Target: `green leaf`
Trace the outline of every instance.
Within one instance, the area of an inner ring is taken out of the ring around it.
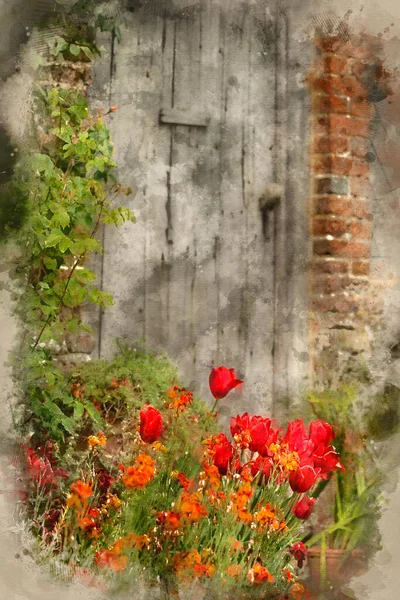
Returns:
[[[77,401],[76,400],[74,407],[73,419],[76,420],[80,420],[82,417],[83,416],[85,407],[84,406],[81,402]]]
[[[45,257],[43,260],[45,266],[50,270],[56,270],[58,265],[56,260],[49,257]]]
[[[62,228],[67,227],[70,223],[70,217],[67,211],[63,210],[62,210],[55,214],[56,219],[58,223]]]
[[[50,247],[54,247],[58,244],[63,240],[65,236],[61,233],[53,233],[48,236],[45,240],[45,247],[49,248]]]
[[[67,237],[63,237],[63,239],[59,242],[58,247],[59,249],[63,254],[71,247],[72,243],[71,239],[70,239]]]
[[[84,406],[86,411],[93,420],[101,426],[104,426],[104,421],[97,409],[90,403],[86,403]]]
[[[81,49],[87,57],[89,60],[93,60],[94,56],[93,52],[86,46],[82,46]]]
[[[74,44],[70,44],[69,49],[70,53],[74,55],[74,56],[78,56],[80,53],[81,49],[78,45]]]

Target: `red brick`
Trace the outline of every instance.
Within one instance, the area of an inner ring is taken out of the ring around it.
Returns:
[[[360,158],[364,158],[368,151],[369,151],[369,147],[370,143],[368,139],[361,137],[352,137],[351,140],[351,154],[356,157]]]
[[[316,46],[320,48],[323,52],[351,58],[365,59],[370,57],[373,49],[370,45],[375,41],[375,46],[379,47],[379,40],[369,39],[367,40],[365,34],[362,39],[360,38],[355,38],[351,40],[345,39],[341,36],[337,35],[322,35],[314,41]]]
[[[353,274],[359,276],[365,276],[369,275],[370,271],[370,263],[367,261],[353,261],[351,266]]]
[[[346,217],[353,217],[367,219],[371,220],[372,216],[369,206],[369,203],[360,199],[344,198],[332,195],[318,198],[315,199],[315,213],[321,215],[334,215]]]
[[[322,217],[313,217],[312,231],[314,236],[322,236],[327,235],[340,236],[347,232],[347,222],[343,219],[332,218]]]
[[[332,133],[334,134],[341,135],[357,136],[369,138],[370,128],[369,120],[362,119],[339,114],[332,114],[327,116],[316,116],[314,119],[314,133],[317,135],[324,135]]]
[[[351,166],[349,173],[349,174],[357,176],[363,176],[368,175],[370,171],[370,167],[368,162],[367,161],[353,160]]]
[[[349,138],[342,136],[331,135],[329,136],[321,136],[317,137],[314,141],[314,152],[323,154],[326,153],[340,154],[349,151],[350,143]]]
[[[340,74],[347,71],[349,67],[349,62],[347,58],[335,55],[324,56],[324,72],[331,74]]]
[[[372,107],[370,103],[366,100],[359,101],[355,100],[350,100],[350,109],[349,111],[351,115],[363,118],[370,119],[372,114]]]
[[[312,289],[313,293],[318,294],[328,294],[337,292],[342,291],[348,288],[351,284],[353,280],[349,276],[345,275],[320,275],[313,277],[312,282]]]
[[[368,258],[370,253],[370,245],[367,243],[335,239],[331,240],[324,239],[322,240],[314,240],[313,249],[314,247],[314,254],[321,256],[322,255],[355,258]]]
[[[352,196],[361,197],[367,197],[371,192],[371,185],[368,177],[364,176],[359,176],[357,177],[351,177],[350,184],[350,188]]]
[[[315,155],[313,159],[313,169],[315,173],[323,174],[346,175],[350,174],[352,167],[352,159],[348,157],[337,156],[333,155]]]
[[[321,259],[317,262],[313,262],[311,268],[314,273],[325,273],[329,274],[338,273],[347,273],[349,268],[349,264],[343,261],[334,260],[327,258]]]
[[[369,239],[371,236],[372,227],[370,222],[353,221],[348,224],[348,231],[354,238],[365,239]]]
[[[336,295],[338,296],[331,297],[327,296],[322,298],[314,298],[312,302],[314,310],[321,312],[335,312],[345,314],[357,311],[359,307],[359,301],[357,297],[350,297],[343,295]]]
[[[324,114],[335,113],[349,113],[349,108],[350,104],[348,99],[341,97],[329,95],[318,94],[313,97],[313,110],[314,114],[320,113]]]

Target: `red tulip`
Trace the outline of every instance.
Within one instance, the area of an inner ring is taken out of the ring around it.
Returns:
[[[304,424],[303,419],[296,419],[288,424],[287,430],[283,439],[289,446],[290,450],[295,451],[300,455],[304,455],[304,458],[308,457],[312,452],[314,445],[308,437],[305,428]]]
[[[338,453],[334,449],[331,445],[326,447],[320,446],[320,448],[315,452],[313,456],[315,468],[316,467],[320,469],[320,475],[323,479],[327,479],[329,474],[333,471],[340,469],[344,471],[346,470],[339,461],[340,457]]]
[[[293,514],[298,518],[304,520],[308,519],[311,514],[315,504],[316,500],[315,498],[311,498],[305,495],[296,503],[293,509]]]
[[[34,448],[29,447],[26,452],[27,456],[28,466],[29,475],[33,480],[41,485],[51,485],[55,483],[56,476],[54,472],[48,459],[46,458],[39,457],[33,449]]]
[[[158,410],[151,406],[147,406],[140,411],[140,435],[143,441],[147,443],[152,443],[158,439],[162,433],[164,428],[163,424],[162,415]]]
[[[209,379],[209,384],[210,390],[215,399],[221,399],[225,397],[232,389],[244,382],[236,377],[234,369],[229,369],[223,366],[217,368],[213,368],[210,374]]]
[[[297,563],[299,568],[302,568],[305,559],[307,555],[307,548],[303,542],[296,542],[289,548],[289,552],[292,554],[295,559]]]
[[[244,467],[249,467],[252,475],[254,477],[261,473],[259,482],[266,482],[270,477],[273,464],[269,458],[264,458],[259,455],[256,459],[245,464]]]
[[[321,468],[315,468],[310,464],[303,464],[298,467],[295,471],[291,471],[289,477],[289,483],[292,490],[296,492],[303,493],[307,492],[314,484],[319,476],[321,471]]]
[[[310,423],[309,430],[309,437],[314,443],[316,448],[321,444],[325,446],[329,446],[334,437],[333,429],[331,425],[327,423],[320,420],[317,420]]]
[[[250,416],[245,412],[243,415],[231,418],[230,429],[233,437],[238,446],[245,448],[249,448],[252,452],[257,452],[263,456],[267,456],[269,446],[277,440],[279,430],[275,430],[271,428],[272,421],[269,418],[260,416]]]
[[[226,434],[221,433],[218,437],[218,441],[213,450],[213,460],[214,464],[222,475],[226,475],[227,472],[232,462],[234,451],[234,449],[231,443],[225,435]]]

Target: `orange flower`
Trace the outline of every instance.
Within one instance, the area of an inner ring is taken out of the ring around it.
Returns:
[[[236,578],[240,575],[242,569],[243,568],[239,565],[234,564],[227,567],[226,573],[228,576]]]
[[[259,510],[254,516],[255,522],[259,523],[260,527],[259,531],[261,531],[263,527],[268,527],[272,531],[281,531],[279,530],[288,531],[284,518],[281,521],[276,509],[267,504]]]
[[[195,576],[198,577],[211,577],[214,575],[215,571],[215,567],[216,566],[208,564],[196,563],[193,566],[193,571]]]
[[[102,446],[106,444],[107,440],[106,436],[102,433],[104,432],[100,432],[96,435],[98,436],[92,435],[88,437],[88,446],[92,448],[96,446]]]
[[[193,400],[193,393],[187,390],[176,385],[169,389],[168,397],[173,401],[168,404],[169,408],[175,409],[179,412],[181,412],[188,406],[192,404]]]
[[[86,503],[89,498],[93,492],[92,486],[80,480],[73,482],[70,487],[71,493],[75,495],[81,502]]]
[[[210,465],[204,462],[203,467],[205,474],[209,481],[211,487],[215,489],[218,489],[220,485],[221,481],[220,473],[219,472],[218,468],[214,465]]]
[[[145,534],[143,535],[138,535],[134,533],[130,534],[129,534],[126,540],[127,545],[132,545],[135,549],[139,551],[143,549],[148,549],[150,545],[150,540],[149,536]]]
[[[249,526],[253,519],[253,518],[251,513],[250,513],[245,510],[239,510],[237,513],[237,518],[245,524]]]
[[[243,468],[240,474],[241,479],[243,482],[250,483],[254,478],[252,474],[250,469],[246,468]]]
[[[293,584],[292,584],[289,591],[291,596],[294,600],[300,600],[302,599],[305,592],[305,589],[303,585],[297,582]]]
[[[150,482],[154,475],[155,471],[155,462],[149,455],[141,454],[136,458],[135,465],[127,468],[122,479],[124,485],[128,488],[143,488]]]
[[[207,516],[208,512],[206,508],[201,504],[201,494],[198,492],[191,494],[184,492],[181,495],[181,501],[180,508],[182,513],[182,517],[187,520],[193,522],[198,522],[201,517]]]
[[[236,510],[244,509],[251,497],[253,492],[251,487],[248,483],[244,483],[246,484],[241,485],[236,493],[231,493],[231,499],[233,503]]]
[[[100,550],[96,552],[95,556],[95,560],[97,564],[100,568],[108,568],[115,572],[120,572],[124,570],[128,564],[128,556],[120,556],[120,549],[111,547],[113,548],[106,550]]]
[[[176,512],[170,511],[165,511],[163,512],[159,512],[157,516],[157,520],[161,523],[168,532],[173,532],[181,529],[182,525],[180,518],[180,514]]]
[[[207,497],[211,504],[215,504],[220,505],[226,500],[226,495],[223,491],[218,492],[213,489],[207,489],[206,492]]]
[[[264,566],[257,562],[252,569],[248,571],[247,577],[250,583],[263,583],[265,580],[271,583],[274,581],[274,578]]]

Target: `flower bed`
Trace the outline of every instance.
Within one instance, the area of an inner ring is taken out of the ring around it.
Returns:
[[[109,371],[103,388],[91,379],[90,370],[98,372],[95,364],[82,367],[71,383],[71,394],[93,404],[105,426],[98,432],[84,422],[74,438],[63,444],[31,440],[23,444],[21,465],[25,473],[25,514],[43,556],[68,566],[71,573],[91,584],[113,590],[141,579],[151,586],[163,584],[167,597],[200,581],[213,598],[235,596],[254,598],[302,597],[305,588],[297,581],[296,564],[301,567],[307,551],[301,540],[303,522],[310,515],[315,502],[311,494],[316,483],[342,467],[332,446],[333,432],[330,425],[320,420],[312,422],[307,432],[301,419],[290,422],[285,432],[266,416],[243,414],[231,418],[230,437],[217,430],[216,414],[173,379],[168,387],[165,380],[139,383],[132,368],[137,359],[145,372],[146,355],[134,356],[125,352],[125,358],[117,358],[117,376],[110,378],[112,365],[100,367],[100,372]],[[216,402],[241,382],[230,368],[221,367],[210,374],[210,388]],[[155,406],[141,400],[151,388]],[[155,378],[157,360],[152,358]]]

